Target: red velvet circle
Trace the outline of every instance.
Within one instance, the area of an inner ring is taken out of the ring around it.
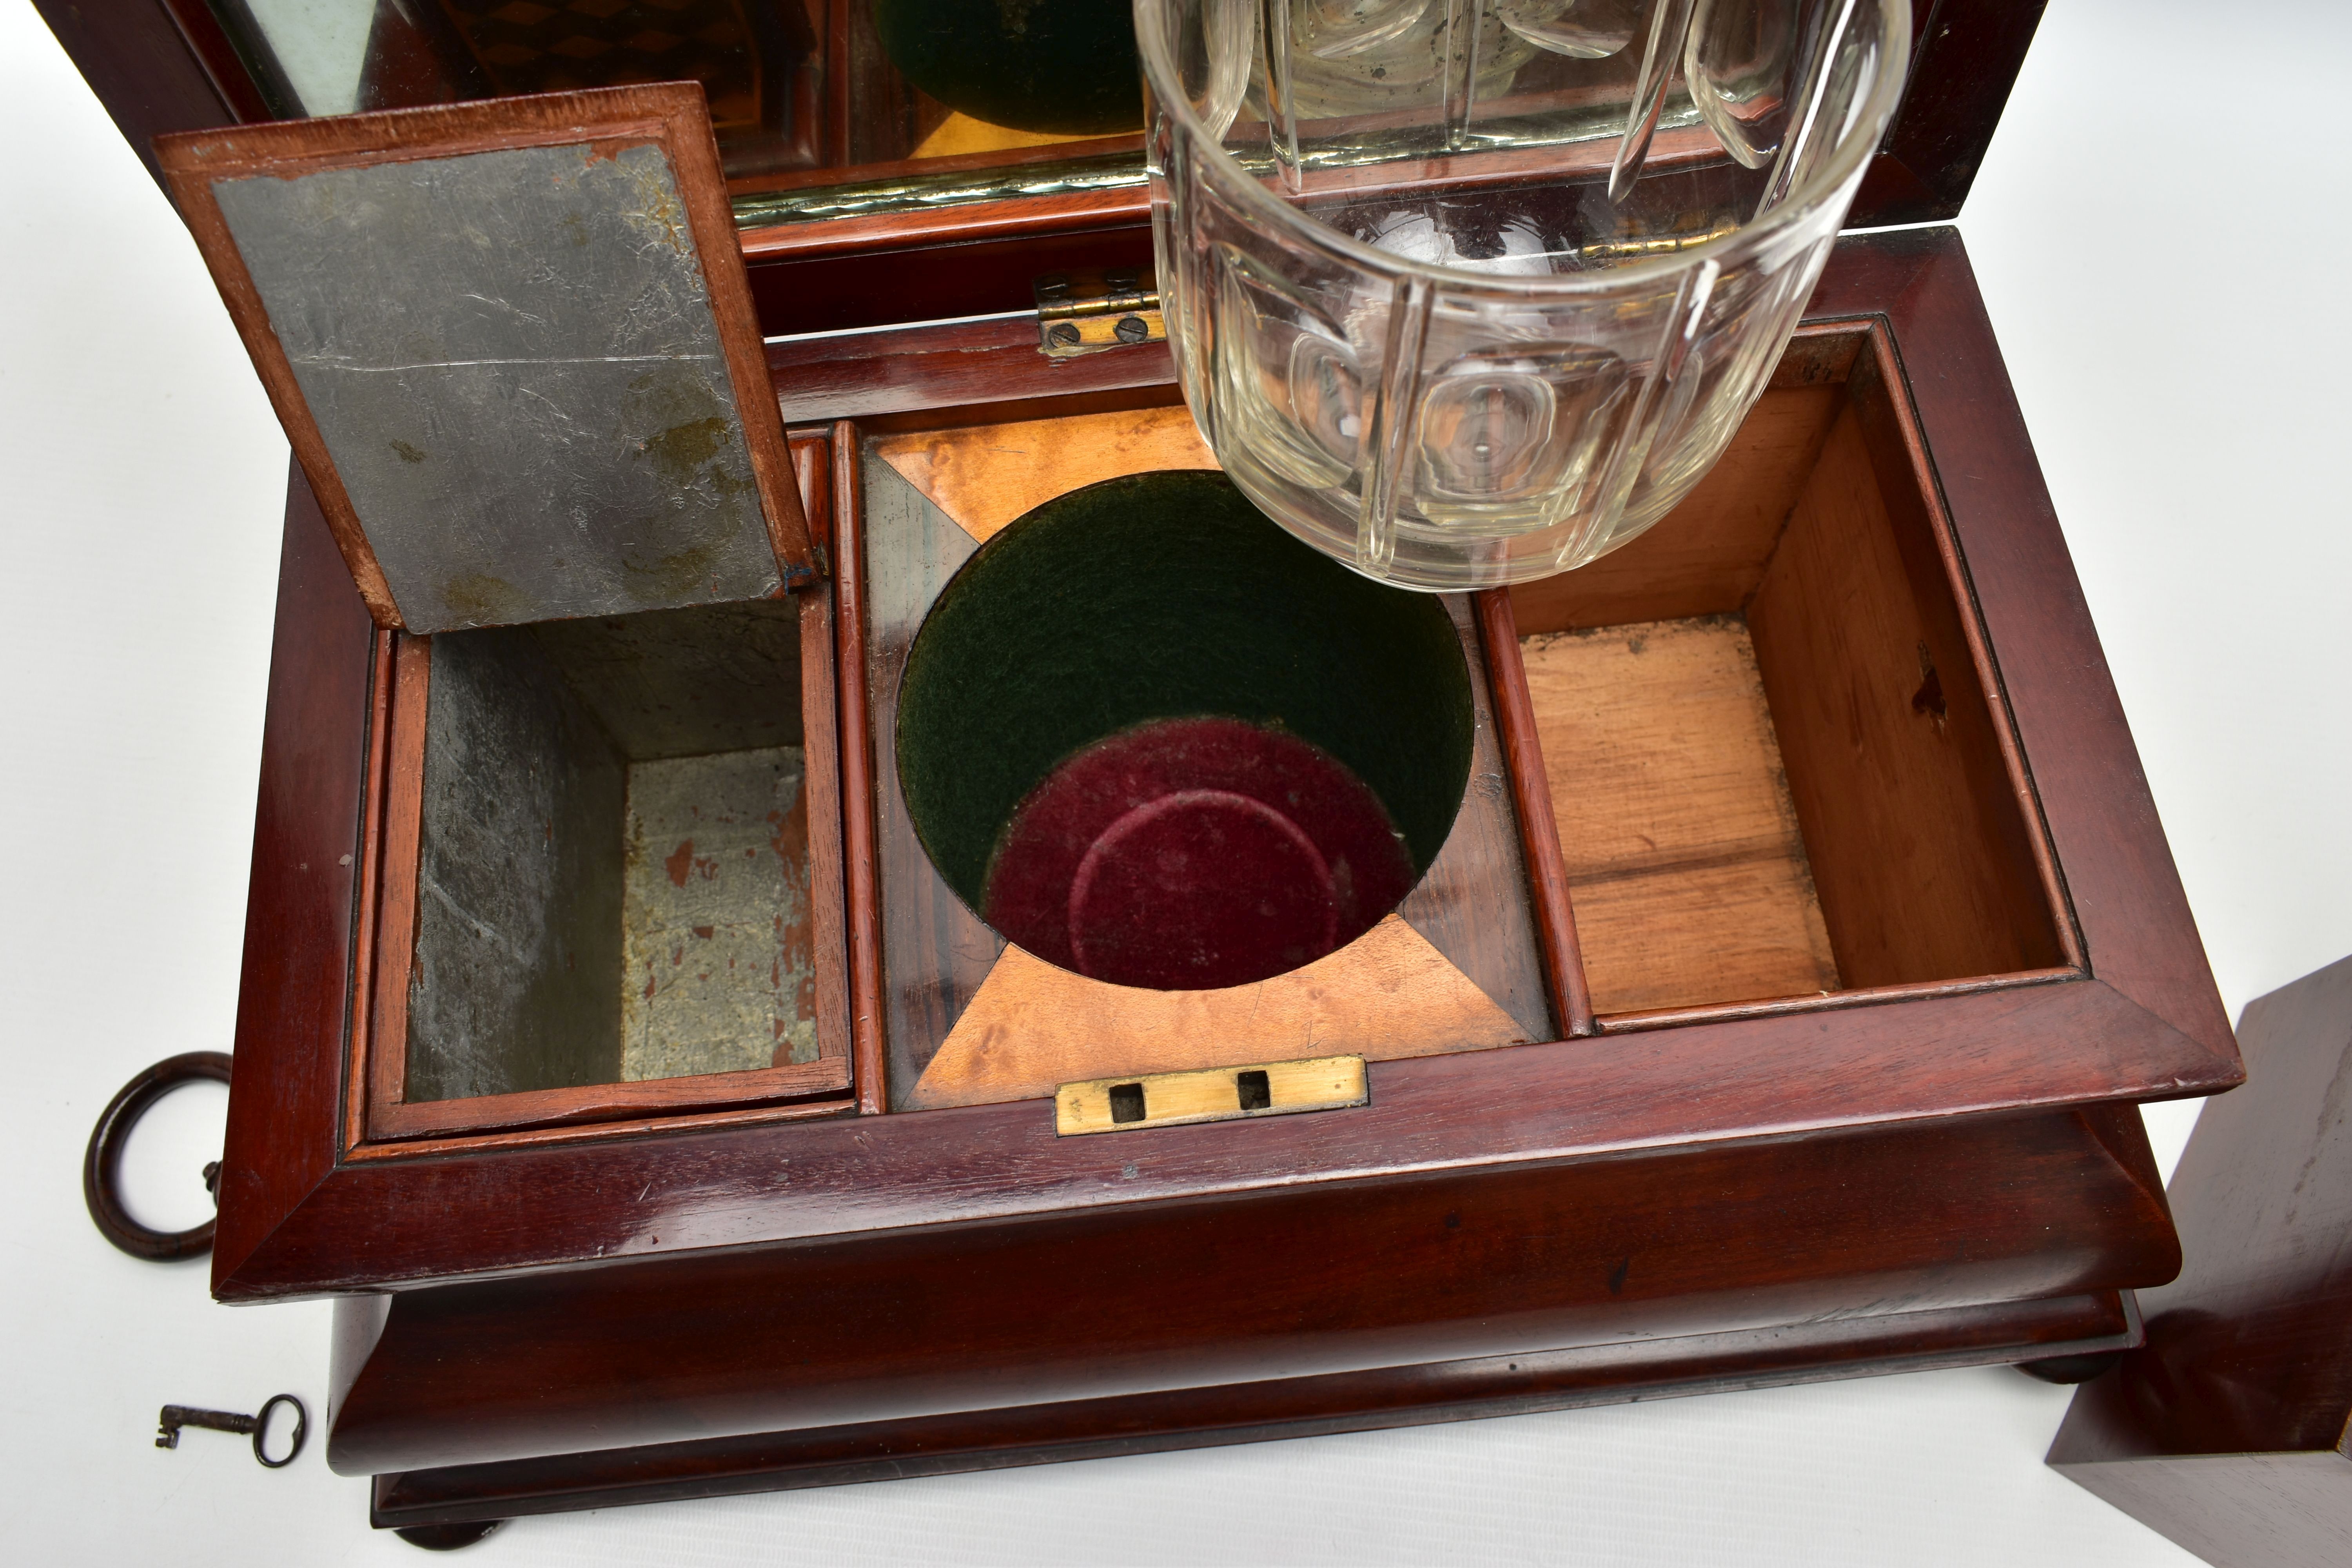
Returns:
[[[1355,939],[1402,900],[1415,878],[1410,857],[1380,800],[1339,762],[1298,738],[1235,719],[1159,721],[1105,739],[1065,760],[1018,807],[991,863],[984,917],[1011,941],[1055,963],[1109,983],[1163,989],[1204,989],[1244,984],[1301,966]]]
[[[1279,811],[1248,796],[1220,790],[1181,790],[1133,807],[1115,821],[1089,847],[1072,881],[1067,930],[1074,965],[1083,974],[1120,973],[1124,983],[1181,989],[1192,976],[1191,962],[1206,951],[1309,955],[1330,951],[1338,924],[1333,879],[1325,858],[1307,836]],[[1223,867],[1251,866],[1249,892],[1240,898]]]

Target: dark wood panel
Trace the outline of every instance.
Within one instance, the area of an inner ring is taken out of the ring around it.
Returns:
[[[614,1447],[756,1431],[922,1417],[1020,1403],[1049,1403],[1796,1322],[1856,1310],[1927,1310],[2148,1284],[2171,1277],[2179,1260],[2144,1144],[2122,1160],[2076,1114],[2042,1114],[1494,1173],[1447,1172],[920,1235],[891,1235],[403,1292],[335,1415],[328,1458],[342,1474],[487,1461],[575,1448],[583,1431]],[[1135,1146],[1135,1135],[1078,1142]]]
[[[799,595],[799,702],[805,765],[804,784],[811,851],[811,950],[815,970],[819,1058],[842,1065],[854,1089],[860,1068],[855,1058],[851,1010],[850,923],[843,820],[840,686],[836,665],[839,584]],[[829,570],[838,534],[835,508],[842,502],[829,437],[816,431],[793,431],[787,434],[821,574]]]
[[[1146,193],[1140,185],[1106,192],[1056,195],[875,218],[752,228],[744,232],[761,331],[772,336],[1024,309],[1032,279],[1048,270],[1148,265],[1151,255]],[[1958,215],[2034,33],[2043,0],[1937,0],[1916,10],[1908,91],[1855,200],[1848,223],[1858,229]],[[39,0],[39,7],[135,150],[155,168],[149,143],[157,133],[268,118],[262,94],[198,0]],[[828,157],[855,156],[849,143],[864,126],[836,89],[824,113]],[[845,84],[849,28],[835,26],[829,45],[835,89]],[[826,175],[744,181],[743,189]]]
[[[152,143],[156,136],[173,132],[207,129],[268,116],[266,109],[228,51],[226,39],[201,6],[175,0],[35,0],[36,6],[130,145],[160,185],[164,181]],[[178,16],[191,10],[203,47],[192,40]],[[228,65],[218,76],[207,66],[207,55]]]
[[[1475,595],[1483,658],[1518,826],[1538,946],[1556,1016],[1568,1038],[1582,1037],[1593,1031],[1593,1010],[1570,896],[1566,865],[1548,785],[1541,740],[1521,657],[1512,596],[1505,590],[1488,590]]]
[[[1856,197],[1847,226],[1858,228],[1929,222],[1958,217],[2038,26],[2046,0],[1914,0],[1914,55],[1906,96]]]
[[[803,1100],[827,1101],[850,1088],[850,1067],[840,1058],[822,1058],[812,1062],[736,1072],[716,1072],[632,1082],[604,1082],[572,1087],[512,1090],[467,1098],[378,1104],[367,1121],[368,1137],[373,1141],[430,1140],[435,1152],[449,1152],[453,1136],[479,1133],[464,1146],[474,1151],[529,1141],[498,1136],[510,1130],[549,1129],[583,1123],[619,1123],[641,1129],[652,1119],[672,1119]]]
[[[2344,1449],[2352,1401],[2352,959],[2347,959],[2251,1004],[2240,1026],[2251,1079],[2246,1088],[2208,1104],[2174,1174],[2170,1196],[2189,1259],[2179,1279],[2148,1294],[2147,1342],[2077,1393],[2049,1453],[2049,1462],[2074,1481],[2211,1563],[2233,1568],[2335,1568],[2352,1552],[2352,1459]]]
[[[2352,1417],[2352,959],[2347,959],[2249,1005],[2241,1029],[2251,1080],[2243,1089],[2207,1104],[2173,1177],[2170,1201],[2189,1259],[2180,1279],[2145,1299],[2149,1341],[2118,1370],[2081,1391],[2050,1453],[2058,1467],[2152,1455],[2179,1456],[2336,1449]],[[2341,1522],[2352,1533],[2352,1506]]]
[[[912,245],[899,217],[805,226],[815,232],[780,246],[763,241],[791,231],[772,229],[746,232],[749,274],[761,331],[764,336],[845,331],[901,322],[944,320],[1034,309],[1034,281],[1045,273],[1149,268],[1153,258],[1151,233],[1139,186],[1130,200],[1105,214],[1080,205],[1059,214],[1068,221],[1024,230],[1025,213],[970,209],[973,221],[944,225],[929,245]]]
[[[1163,342],[1062,361],[1049,358],[1040,349],[1037,319],[1032,314],[937,326],[789,339],[765,344],[769,370],[787,421],[853,420],[872,423],[877,416],[906,416],[928,410],[955,410],[960,422],[974,418],[972,405],[1031,399],[1046,401],[1143,388],[1136,405],[1179,402],[1170,352]]]
[[[1769,1328],[1234,1385],[967,1413],[919,1420],[757,1435],[378,1476],[371,1520],[386,1528],[1034,1465],[1763,1387],[1844,1376],[1926,1370],[2123,1348],[2137,1337],[2125,1299],[2106,1293],[1940,1310],[1892,1312]],[[370,1307],[339,1302],[337,1319],[366,1336]]]
[[[834,549],[839,599],[836,633],[841,809],[850,1029],[858,1111],[869,1115],[886,1110],[888,1085],[883,1005],[877,858],[875,829],[871,709],[867,686],[866,596],[862,521],[864,509],[860,437],[856,425],[845,420],[831,426],[832,485],[839,510]]]
[[[1351,1173],[1435,1166],[1502,1165],[1722,1140],[1764,1126],[1783,1133],[1916,1116],[1921,1102],[1967,1093],[1987,1108],[2036,1102],[2095,1075],[2076,1063],[2148,1058],[2163,1037],[2155,1019],[2097,983],[2074,981],[1957,995],[1626,1035],[1603,1051],[1579,1041],[1371,1065],[1371,1103],[1358,1110],[1251,1122],[1244,1137],[1220,1127],[1176,1127],[1110,1139],[1055,1139],[1049,1103],[1032,1102],[798,1124],[786,1135],[759,1123],[691,1125],[646,1140],[640,1123],[599,1138],[551,1139],[465,1161],[384,1158],[349,1163],[275,1227],[266,1247],[216,1287],[224,1297],[246,1300],[427,1280],[493,1268],[524,1268],[856,1233],[869,1228],[981,1222],[1285,1184],[1326,1184]],[[772,1202],[779,1159],[791,1159],[791,1203]],[[373,1245],[355,1254],[347,1238],[363,1229]],[[1694,1037],[1707,1048],[1703,1064],[1687,1054]]]
[[[858,184],[883,184],[930,175],[965,175],[1126,154],[1140,162],[1144,140],[1139,132],[1076,139],[1017,147],[1003,147],[921,157],[852,158],[853,167],[804,168],[733,178],[730,186],[738,197],[826,189],[843,184],[845,175],[853,173]],[[747,224],[747,249],[772,248],[782,237],[779,226]],[[942,121],[950,111],[898,79],[874,85],[926,98]],[[870,7],[859,5],[848,5],[851,30],[870,32]],[[928,214],[900,221],[899,232],[921,232],[919,226],[938,216]],[[875,118],[870,105],[839,104],[844,113],[857,110],[861,120]],[[904,138],[908,148],[920,144],[921,136]],[[869,130],[871,125],[858,125],[852,132]],[[867,45],[878,54],[879,44]]]
[[[2352,1528],[2344,1523],[2347,1499],[2352,1497],[2352,1459],[2334,1450],[2141,1458],[2124,1462],[2071,1464],[2062,1467],[2070,1479],[2218,1568],[2339,1568],[2352,1553]]]
[[[1138,186],[885,216],[751,229],[744,234],[763,331],[771,335],[837,330],[1024,309],[1032,279],[1047,271],[1149,265],[1150,255],[1147,192]],[[1958,215],[2038,24],[2044,0],[1937,0],[1916,7],[1908,89],[1847,218],[1854,229],[1929,221]]]
[[[227,1291],[256,1247],[331,1173],[338,1146],[360,861],[369,851],[361,836],[376,635],[299,467],[289,464],[289,499],[266,713],[231,1090],[213,1263],[215,1290]]]
[[[406,1086],[408,975],[417,924],[416,878],[422,827],[422,790],[426,728],[422,722],[430,677],[430,640],[388,635],[379,638],[379,684],[371,721],[373,751],[366,814],[368,837],[359,914],[363,944],[353,956],[353,1002],[347,1043],[350,1104],[342,1147],[360,1146],[371,1133],[370,1120],[404,1100]]]

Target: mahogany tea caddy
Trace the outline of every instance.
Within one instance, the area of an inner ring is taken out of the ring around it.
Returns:
[[[990,171],[1118,164],[1132,140],[919,159],[855,147],[840,115],[814,118],[809,165],[730,175],[751,294],[822,578],[779,602],[803,772],[811,1046],[758,1068],[614,1083],[602,1066],[460,1098],[412,1097],[409,1028],[431,691],[458,663],[369,615],[301,468],[290,480],[213,1289],[225,1302],[338,1298],[329,1462],[374,1479],[374,1521],[398,1527],[1352,1429],[1900,1369],[2083,1355],[2138,1342],[2133,1291],[2172,1278],[2179,1252],[2134,1102],[2216,1092],[2241,1067],[1962,247],[1949,226],[1843,237],[1768,390],[1709,479],[1643,540],[1575,574],[1444,602],[1474,689],[1470,783],[1414,892],[1361,940],[1234,1003],[1230,993],[1112,992],[1008,949],[948,888],[908,823],[895,756],[899,673],[926,609],[987,538],[1052,497],[1121,475],[1209,468],[1158,342],[1050,359],[1022,305],[1041,276],[1138,269],[1150,254],[1139,179],[1005,195]],[[1907,99],[1850,220],[1859,227],[1952,216],[2030,38],[2038,5],[1948,0],[1921,7]],[[42,7],[134,144],[273,111],[212,13],[187,0]],[[1060,1137],[1052,1096],[1064,1083],[1339,1056],[1367,1058],[1360,1104]],[[862,5],[812,6],[831,60],[851,59]],[[889,209],[889,189],[961,178],[971,198]],[[871,209],[811,216],[849,163]]]

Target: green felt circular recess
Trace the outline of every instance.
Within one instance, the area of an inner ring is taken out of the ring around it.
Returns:
[[[897,726],[899,780],[914,827],[946,880],[975,910],[982,907],[990,858],[1016,806],[1066,757],[1099,739],[1151,720],[1218,715],[1285,729],[1339,759],[1379,796],[1404,837],[1417,873],[1425,871],[1448,836],[1468,780],[1474,732],[1473,699],[1460,637],[1440,601],[1360,578],[1272,523],[1219,472],[1166,471],[1120,478],[1063,495],[1023,516],[985,544],[945,588],[918,633],[901,680]]]
[[[1141,129],[1140,70],[1129,6],[1119,0],[876,0],[872,18],[883,49],[908,81],[943,104],[993,125],[1029,132],[1081,135],[1108,135]]]

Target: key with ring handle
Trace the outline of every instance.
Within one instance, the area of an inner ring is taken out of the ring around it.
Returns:
[[[162,1406],[155,1445],[158,1448],[176,1449],[182,1428],[190,1426],[250,1436],[255,1458],[265,1468],[277,1468],[289,1465],[302,1450],[307,1438],[308,1417],[306,1406],[297,1395],[281,1393],[269,1398],[254,1415],[171,1405]],[[295,1425],[289,1451],[280,1458],[270,1458],[265,1449],[266,1427],[272,1409],[282,1404],[290,1405],[295,1413]]]

